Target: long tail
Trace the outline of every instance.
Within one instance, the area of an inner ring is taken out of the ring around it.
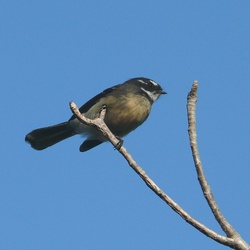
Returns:
[[[26,135],[25,140],[27,142],[31,144],[31,147],[37,150],[42,150],[59,142],[65,139],[74,135],[75,135],[75,132],[68,126],[68,122],[64,122],[53,126],[37,129],[32,131]]]

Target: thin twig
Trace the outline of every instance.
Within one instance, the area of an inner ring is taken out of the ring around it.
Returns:
[[[149,188],[165,202],[188,223],[193,226],[207,236],[224,245],[229,246],[233,244],[233,240],[226,237],[218,234],[193,218],[165,193],[164,193],[146,173],[135,161],[132,157],[127,151],[123,145],[118,151],[124,156],[128,163],[135,172],[139,175]],[[116,146],[119,141],[112,133],[106,125],[103,119],[97,118],[93,120],[88,119],[83,116],[79,111],[75,103],[71,102],[70,107],[72,111],[80,121],[87,125],[93,126],[100,130],[105,137],[115,146]]]
[[[187,111],[188,113],[188,129],[190,144],[195,165],[199,182],[202,189],[203,193],[212,212],[215,218],[229,239],[233,239],[234,241],[232,245],[230,243],[230,247],[237,249],[250,249],[249,245],[245,242],[234,228],[230,224],[225,218],[221,212],[218,205],[215,200],[210,187],[206,179],[203,169],[198,149],[197,141],[196,124],[196,107],[197,99],[198,81],[194,81],[192,88],[188,95]]]
[[[165,193],[164,193],[146,173],[135,161],[132,157],[127,151],[123,145],[118,151],[122,154],[127,161],[130,166],[142,179],[151,190],[157,195],[166,203],[187,222],[201,232],[207,236],[224,245],[237,249],[249,249],[243,247],[247,246],[240,242],[239,247],[236,247],[235,240],[218,234],[193,218]],[[78,109],[75,103],[71,102],[70,107],[72,111],[76,116],[78,120],[87,125],[96,127],[97,129],[101,131],[104,136],[115,146],[120,142],[112,133],[106,125],[104,121],[105,115],[106,110],[100,112],[100,117],[93,120],[91,120],[83,116]]]

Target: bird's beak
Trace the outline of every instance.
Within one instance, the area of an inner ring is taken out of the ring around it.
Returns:
[[[166,94],[168,93],[162,90],[161,93],[162,94]]]

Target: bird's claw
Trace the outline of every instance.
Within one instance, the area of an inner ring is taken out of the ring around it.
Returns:
[[[118,139],[118,143],[116,144],[114,148],[116,149],[114,150],[120,150],[123,145],[124,140],[117,136],[115,137]]]

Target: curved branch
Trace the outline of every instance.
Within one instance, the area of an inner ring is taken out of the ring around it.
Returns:
[[[193,218],[165,193],[161,190],[139,165],[135,161],[132,157],[127,151],[123,145],[118,150],[124,157],[127,161],[130,166],[142,179],[149,188],[166,203],[188,223],[193,226],[207,236],[224,245],[231,246],[234,244],[234,240],[218,234],[207,227]],[[105,114],[106,110],[100,112],[105,112],[100,114],[100,118],[95,119],[91,120],[83,116],[78,109],[74,102],[70,102],[70,107],[72,111],[76,116],[78,120],[87,125],[95,127],[102,132],[102,133],[113,145],[115,147],[118,145],[119,141],[112,133],[106,125],[104,121]]]
[[[245,242],[237,232],[230,224],[223,215],[220,210],[218,205],[215,200],[210,187],[206,179],[203,169],[198,149],[197,141],[196,124],[196,107],[197,99],[198,81],[194,81],[192,88],[188,95],[187,111],[188,113],[188,130],[190,142],[191,149],[197,173],[198,179],[204,195],[211,210],[215,218],[229,239],[233,239],[234,241],[233,245],[230,244],[230,247],[237,249],[250,249],[249,245]]]

